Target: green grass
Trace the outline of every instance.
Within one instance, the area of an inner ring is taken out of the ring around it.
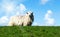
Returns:
[[[6,26],[0,26],[0,37],[60,37],[60,27],[54,26],[56,27],[53,26],[49,26],[51,27],[47,26],[49,27],[45,26],[10,26],[12,27]]]

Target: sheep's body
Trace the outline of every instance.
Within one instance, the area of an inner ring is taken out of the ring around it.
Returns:
[[[32,23],[34,18],[32,17],[31,19],[30,15],[25,14],[27,15],[23,16],[15,16],[11,17],[9,24],[9,26],[17,25],[24,26],[31,26]]]

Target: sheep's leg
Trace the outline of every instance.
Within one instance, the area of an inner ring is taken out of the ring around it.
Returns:
[[[26,26],[27,23],[23,23],[23,26]]]
[[[23,22],[23,26],[27,26],[27,25],[26,21],[24,24]]]
[[[13,22],[8,22],[10,23],[7,25],[12,26],[14,25]]]
[[[29,26],[33,25],[32,24],[32,22],[30,22],[26,25]]]
[[[32,23],[30,22],[25,22],[24,21],[23,26],[31,26]]]

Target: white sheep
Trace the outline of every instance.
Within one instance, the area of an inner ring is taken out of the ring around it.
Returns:
[[[29,11],[31,12],[27,12],[25,16],[13,16],[11,17],[8,25],[11,26],[15,25],[26,26],[31,26],[34,20],[33,12]]]

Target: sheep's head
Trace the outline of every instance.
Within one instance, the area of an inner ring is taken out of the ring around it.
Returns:
[[[32,19],[33,22],[34,20],[33,12],[29,11],[28,13],[27,11],[27,15]]]

